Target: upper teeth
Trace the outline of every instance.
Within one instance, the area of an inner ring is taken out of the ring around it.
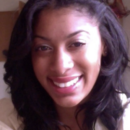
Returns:
[[[70,81],[65,83],[61,83],[53,82],[56,86],[63,88],[64,87],[69,87],[75,84],[79,79],[79,77],[76,78]]]

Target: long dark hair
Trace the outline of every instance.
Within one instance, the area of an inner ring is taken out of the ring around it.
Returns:
[[[69,128],[58,120],[57,113],[53,104],[53,101],[37,80],[33,71],[31,60],[31,47],[33,36],[33,28],[35,24],[37,17],[41,10],[51,7],[55,9],[72,6],[77,7],[81,9],[85,9],[87,16],[94,17],[99,24],[99,28],[100,34],[102,39],[105,44],[107,55],[102,57],[101,70],[99,74],[98,78],[92,91],[89,100],[85,103],[79,106],[77,110],[76,117],[78,116],[78,113],[84,109],[85,111],[85,116],[83,124],[82,129],[88,128],[88,130],[93,130],[97,119],[100,119],[103,124],[110,130],[117,130],[118,119],[122,116],[123,112],[123,108],[119,97],[119,93],[126,93],[122,79],[122,75],[128,63],[128,59],[126,47],[127,42],[121,27],[115,15],[106,3],[102,0],[29,0],[23,9],[16,23],[11,37],[10,44],[7,56],[7,60],[4,67],[5,67],[6,72],[4,76],[4,80],[9,86],[11,90],[11,95],[13,103],[19,115],[23,118],[24,130],[60,130],[59,126],[64,126],[66,129]]]

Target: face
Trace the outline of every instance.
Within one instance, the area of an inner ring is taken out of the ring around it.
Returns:
[[[47,92],[51,97],[56,105],[62,107],[73,107],[79,105],[83,101],[87,99],[96,81],[100,70],[101,58],[103,50],[103,47],[100,36],[98,26],[94,21],[81,13],[73,9],[69,8],[62,8],[64,9],[52,10],[45,10],[40,13],[37,23],[34,29],[34,38],[32,48],[32,62],[35,75],[38,80],[42,86]]]

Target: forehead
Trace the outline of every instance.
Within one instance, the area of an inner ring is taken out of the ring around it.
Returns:
[[[98,28],[97,24],[96,23],[94,18],[92,18],[88,17],[87,13],[77,11],[75,8],[63,8],[59,9],[46,9],[40,12],[39,16],[38,17],[34,31],[37,35],[43,35],[48,37],[51,36],[60,38],[58,36],[62,37],[63,36],[67,36],[69,32],[70,34],[72,33],[81,30],[88,31],[92,32],[94,28]]]
[[[79,17],[81,18],[94,25],[94,24],[97,25],[97,24],[96,20],[94,16],[90,16],[87,11],[84,10],[86,9],[80,9],[80,10],[75,7],[65,7],[67,8],[63,7],[65,8],[55,9],[51,8],[45,9],[42,10],[39,14],[37,18],[37,22],[35,23],[39,23],[39,21],[43,20],[42,22],[46,23],[47,22],[48,24],[48,21],[52,22],[53,24],[54,20],[63,20],[65,17],[68,21],[69,19],[72,20],[70,17],[74,18]],[[60,17],[60,19],[56,19],[58,18]]]
[[[67,14],[72,15],[81,16],[85,15],[84,16],[88,13],[86,12],[82,9],[83,10],[79,10],[75,7],[64,7],[62,8],[55,9],[53,8],[46,8],[42,10],[39,14],[41,14],[39,16],[44,14],[45,15],[47,16],[48,14],[51,15],[61,16],[62,15],[69,15]]]

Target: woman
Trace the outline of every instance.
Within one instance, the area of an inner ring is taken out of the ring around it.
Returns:
[[[66,129],[77,130],[128,130],[130,127],[126,125],[129,118],[130,118],[128,114],[129,110],[129,103],[126,96],[128,96],[124,88],[122,77],[122,75],[128,63],[128,58],[126,48],[126,39],[115,15],[103,0],[70,0],[72,1],[64,0],[29,0],[22,11],[14,28],[11,39],[5,67],[6,73],[4,78],[6,83],[8,84],[11,90],[12,101],[14,106],[17,111],[18,115],[22,118],[20,128],[24,130],[62,130]]]

